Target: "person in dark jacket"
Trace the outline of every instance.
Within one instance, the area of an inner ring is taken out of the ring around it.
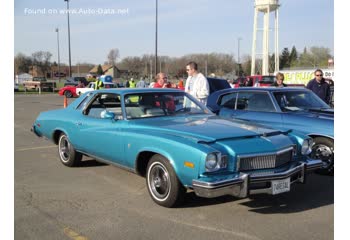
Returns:
[[[314,92],[317,95],[325,102],[328,104],[330,103],[330,87],[323,77],[323,73],[321,69],[317,69],[314,73],[315,77],[314,79],[310,80],[308,84],[307,83],[307,88]]]

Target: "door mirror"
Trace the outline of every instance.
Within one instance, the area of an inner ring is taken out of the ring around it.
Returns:
[[[115,118],[115,114],[112,112],[105,110],[101,112],[101,115],[100,113],[101,118],[106,119],[113,119]]]

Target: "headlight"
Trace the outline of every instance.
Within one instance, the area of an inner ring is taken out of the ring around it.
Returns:
[[[205,166],[206,166],[207,171],[214,171],[218,165],[218,159],[216,154],[212,153],[211,153],[207,155]]]
[[[205,167],[206,167],[206,171],[211,172],[224,168],[226,168],[228,163],[228,157],[225,155],[223,155],[219,152],[215,152],[213,153],[209,153],[206,158]]]
[[[313,140],[311,138],[309,139],[305,139],[302,144],[301,149],[301,154],[304,155],[309,155],[312,151]]]

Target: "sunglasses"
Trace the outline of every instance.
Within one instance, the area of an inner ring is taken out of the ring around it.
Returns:
[[[323,76],[323,74],[319,74],[321,75],[315,75],[318,76]]]

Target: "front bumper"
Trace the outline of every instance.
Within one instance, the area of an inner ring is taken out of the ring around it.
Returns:
[[[192,186],[196,195],[201,197],[212,198],[225,195],[230,195],[241,198],[245,198],[250,194],[255,194],[262,193],[273,194],[272,181],[290,178],[290,184],[297,183],[305,183],[307,172],[313,171],[322,167],[322,160],[309,160],[306,162],[296,162],[290,164],[281,170],[267,170],[251,172],[242,172],[238,174],[227,177],[223,177],[215,179],[209,177],[197,179],[192,181]]]
[[[38,130],[37,129],[35,125],[33,125],[30,130],[32,132],[38,137],[42,137],[42,136]]]

